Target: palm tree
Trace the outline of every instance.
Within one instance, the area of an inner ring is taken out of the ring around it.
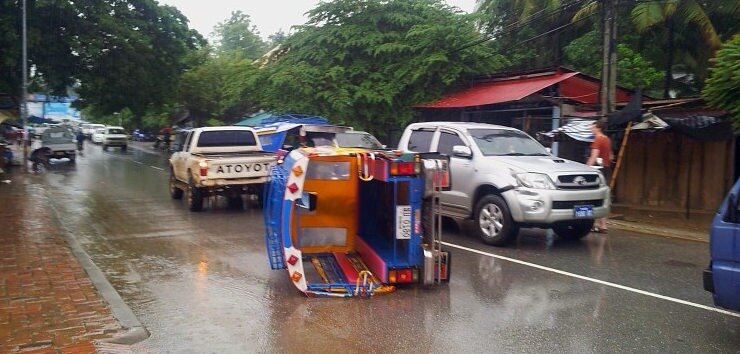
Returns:
[[[677,26],[686,27],[692,26],[697,29],[703,41],[698,44],[697,49],[706,53],[705,57],[712,57],[714,53],[721,44],[721,40],[713,23],[712,15],[728,15],[735,16],[740,14],[740,0],[707,1],[691,0],[670,0],[662,2],[646,2],[637,4],[632,10],[631,16],[637,30],[643,33],[663,25],[666,32],[665,46],[665,64],[664,90],[663,94],[665,98],[669,97],[669,93],[673,76],[673,69],[675,57]]]

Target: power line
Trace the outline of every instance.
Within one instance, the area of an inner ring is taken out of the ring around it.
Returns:
[[[574,6],[581,4],[588,0],[575,0],[569,3],[561,5],[554,9],[547,12],[549,13],[542,14],[545,9],[543,9],[525,18],[505,26],[501,29],[492,34],[486,35],[483,38],[475,40],[452,51],[454,53],[489,41],[497,38],[503,35],[517,31],[526,25],[538,20],[553,16],[554,15],[564,11]]]

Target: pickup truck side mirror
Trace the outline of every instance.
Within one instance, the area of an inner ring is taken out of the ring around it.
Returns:
[[[472,158],[472,152],[470,148],[466,146],[458,145],[454,145],[452,151],[453,156],[465,158]]]

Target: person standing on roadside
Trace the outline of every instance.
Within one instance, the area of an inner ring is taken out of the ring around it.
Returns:
[[[599,121],[595,121],[590,128],[594,136],[594,140],[590,146],[591,152],[586,164],[590,166],[596,166],[598,157],[601,159],[602,173],[608,186],[610,184],[611,176],[611,169],[612,151],[610,138],[604,134],[604,131],[606,126],[605,122]],[[594,227],[592,231],[602,233],[607,233],[607,218],[600,218],[595,221]]]

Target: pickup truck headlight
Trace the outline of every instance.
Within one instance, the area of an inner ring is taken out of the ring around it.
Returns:
[[[536,189],[542,189],[551,190],[556,189],[551,179],[546,174],[534,173],[520,173],[514,175],[515,178],[519,186]]]
[[[607,182],[605,177],[601,171],[599,171],[599,187],[603,187],[607,186]]]

